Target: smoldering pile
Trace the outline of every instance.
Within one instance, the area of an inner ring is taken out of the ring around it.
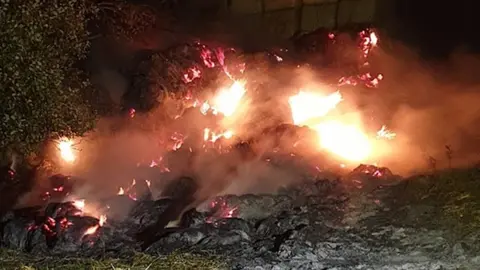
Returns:
[[[18,249],[37,254],[81,254],[85,256],[120,256],[140,250],[155,253],[167,253],[178,249],[196,252],[213,251],[218,253],[245,254],[242,258],[257,257],[259,253],[264,257],[292,256],[293,248],[299,248],[334,235],[335,228],[347,220],[354,219],[350,206],[358,191],[369,192],[388,183],[384,180],[397,180],[388,169],[362,165],[345,177],[327,177],[318,172],[331,171],[324,153],[311,153],[302,149],[302,155],[296,155],[292,152],[299,141],[306,141],[317,137],[308,128],[282,123],[257,132],[250,138],[232,138],[225,140],[217,134],[204,133],[210,129],[193,125],[197,113],[204,119],[208,116],[214,131],[219,119],[208,110],[193,106],[186,110],[176,121],[172,150],[147,173],[149,177],[139,177],[130,187],[121,189],[117,195],[96,201],[89,207],[90,201],[76,200],[70,195],[76,193],[76,180],[70,177],[53,176],[50,190],[43,192],[42,203],[34,207],[12,210],[2,216],[1,245],[8,248]],[[225,190],[229,183],[224,180],[235,174],[238,165],[254,160],[272,166],[280,167],[294,163],[299,164],[301,173],[296,181],[270,194],[251,194],[215,196]],[[212,51],[200,45],[203,64],[206,68],[220,67],[230,79],[234,72],[243,73],[242,65],[225,66],[223,50]],[[186,85],[198,77],[198,70],[193,66],[181,77]],[[198,174],[198,169],[208,170],[213,167],[222,168],[220,172]],[[355,80],[351,78],[347,80],[350,85],[365,78],[360,76]],[[376,82],[375,78],[368,77],[368,82]],[[368,201],[375,201],[377,197],[373,195]],[[339,163],[333,165],[339,171]],[[161,194],[157,200],[153,194]],[[281,61],[278,55],[274,61]],[[312,159],[308,154],[317,155]]]
[[[92,216],[87,212],[86,201],[75,201],[53,202],[46,200],[44,204],[33,207],[12,210],[2,216],[1,243],[3,247],[22,250],[36,254],[81,254],[87,256],[109,255],[117,256],[147,248],[147,252],[166,253],[176,250],[202,251],[211,250],[218,252],[228,250],[236,252],[278,252],[281,245],[294,235],[308,233],[318,221],[330,225],[341,222],[352,188],[361,178],[377,185],[386,183],[380,178],[388,178],[392,179],[392,175],[382,175],[377,167],[361,166],[354,171],[355,181],[335,179],[307,179],[301,184],[281,188],[276,195],[226,195],[207,200],[197,207],[189,208],[191,196],[197,189],[194,179],[182,177],[163,188],[163,198],[156,200],[152,199],[154,183],[139,181],[119,194],[96,203],[95,212],[103,214]],[[76,180],[69,177],[56,176],[50,179],[56,183],[50,193],[56,193],[56,199],[66,199],[70,193],[74,193],[71,182]],[[140,241],[138,232],[150,232]],[[153,227],[158,228],[159,222],[161,230],[155,231],[145,230]]]

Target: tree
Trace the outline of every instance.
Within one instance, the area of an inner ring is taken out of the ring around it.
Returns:
[[[24,155],[38,151],[42,143],[52,137],[80,135],[92,128],[96,115],[83,97],[89,84],[80,71],[73,67],[86,54],[89,44],[87,26],[89,15],[95,12],[95,6],[86,0],[54,0],[50,1],[32,0],[0,0],[0,64],[0,142],[0,151],[5,154],[8,149]]]
[[[132,43],[145,42],[149,43],[149,39],[154,38],[158,35],[158,31],[171,31],[169,27],[171,23],[172,18],[169,11],[175,3],[171,3],[165,0],[155,2],[155,5],[141,4],[136,4],[123,0],[106,0],[97,4],[99,11],[99,15],[100,22],[106,29],[108,36],[120,42]]]

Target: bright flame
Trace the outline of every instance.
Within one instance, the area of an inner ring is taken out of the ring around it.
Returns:
[[[303,92],[289,98],[289,103],[291,108],[293,120],[295,124],[308,126],[317,132],[319,140],[320,147],[333,154],[347,161],[359,162],[369,158],[372,153],[373,149],[372,143],[369,137],[356,125],[343,123],[337,120],[327,120],[323,118],[339,104],[342,100],[342,95],[338,91],[326,96],[317,93]]]
[[[94,234],[95,233],[96,233],[100,226],[100,225],[97,224],[97,225],[92,226],[87,229],[84,233],[83,235],[85,236]]]
[[[363,131],[352,125],[346,125],[338,121],[326,121],[315,126],[314,128],[318,133],[321,147],[326,149],[330,152],[347,160],[359,162],[368,158],[372,151],[372,145],[367,135]]]
[[[234,134],[233,131],[229,130],[226,131],[222,133],[218,133],[212,132],[209,128],[205,128],[204,130],[204,134],[203,135],[204,141],[215,142],[222,137],[226,139],[230,139]]]
[[[239,105],[242,98],[246,92],[245,86],[245,82],[235,81],[230,88],[226,89],[222,89],[218,95],[214,98],[212,106],[216,111],[220,112],[226,116],[232,116],[235,111]]]
[[[78,209],[82,211],[84,210],[85,206],[85,200],[75,200],[73,203],[74,206]]]
[[[396,133],[393,132],[387,129],[387,128],[384,124],[379,131],[377,133],[377,138],[381,138],[385,139],[390,140],[394,139],[396,137]]]
[[[105,215],[101,215],[99,218],[99,226],[103,226],[105,223],[107,219],[107,216]]]
[[[58,143],[58,147],[60,151],[60,155],[63,160],[69,163],[70,163],[74,162],[76,158],[73,152],[73,141],[67,138],[62,138]]]
[[[301,91],[296,95],[289,98],[289,103],[292,109],[292,117],[295,124],[306,124],[305,122],[312,119],[325,116],[329,112],[336,107],[338,103],[342,102],[342,97],[339,91],[333,93],[327,96],[315,93]]]
[[[375,32],[371,32],[370,35],[370,43],[372,46],[376,46],[378,42],[378,38]]]

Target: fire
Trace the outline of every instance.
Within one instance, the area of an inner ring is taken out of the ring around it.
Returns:
[[[236,110],[240,104],[241,100],[246,92],[245,86],[245,82],[236,81],[227,89],[222,89],[213,100],[212,107],[217,111],[221,113],[227,117],[232,115]]]
[[[99,218],[99,226],[103,226],[105,223],[107,219],[107,216],[105,215],[101,215]]]
[[[332,120],[321,123],[315,126],[314,129],[318,132],[321,147],[336,155],[349,161],[359,162],[368,158],[372,151],[372,144],[368,136],[360,129],[353,125],[347,125],[340,122]]]
[[[84,210],[85,206],[85,200],[75,200],[73,203],[74,206],[78,209],[82,211]]]
[[[209,128],[205,128],[204,131],[204,141],[208,141],[213,142],[217,141],[218,139],[224,137],[222,138],[228,139],[232,137],[233,135],[233,131],[229,130],[226,131],[222,133],[218,133],[212,132]]]
[[[327,96],[315,93],[301,91],[297,95],[290,97],[289,102],[292,109],[292,114],[293,120],[296,125],[301,124],[306,125],[306,121],[316,118],[325,116],[328,112],[335,108],[342,99],[340,92],[335,92]]]
[[[73,140],[66,138],[62,138],[58,143],[58,148],[60,151],[60,155],[63,160],[69,163],[71,163],[75,161],[76,159],[75,155],[73,151]]]
[[[391,140],[395,138],[397,134],[387,129],[387,128],[384,124],[379,131],[377,133],[377,138],[383,138],[389,140]]]
[[[347,161],[357,162],[364,161],[369,158],[373,151],[373,143],[366,133],[358,125],[344,123],[338,120],[327,120],[324,118],[331,111],[342,101],[342,97],[339,91],[333,93],[329,95],[323,95],[316,93],[302,91],[297,95],[290,97],[289,102],[291,108],[293,120],[295,124],[308,126],[317,132],[319,140],[319,146],[329,152]]]
[[[187,73],[184,74],[182,79],[185,83],[189,83],[196,79],[201,77],[201,72],[199,68],[197,67],[193,67],[189,69],[188,69]]]
[[[95,234],[100,227],[101,226],[97,224],[97,225],[92,226],[87,229],[84,233],[83,235],[85,236]]]

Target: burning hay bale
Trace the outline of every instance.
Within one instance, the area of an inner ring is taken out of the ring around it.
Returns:
[[[412,244],[431,247],[434,243],[425,243],[424,236],[412,241],[407,236],[414,233],[410,228],[388,226],[372,220],[396,218],[387,214],[395,205],[387,197],[403,186],[388,168],[362,164],[348,174],[334,175],[338,171],[347,171],[353,165],[376,161],[375,151],[384,150],[382,142],[396,137],[383,126],[375,135],[358,123],[348,123],[338,116],[337,105],[345,98],[337,88],[322,94],[302,89],[294,94],[289,93],[283,101],[291,111],[291,119],[274,118],[268,124],[252,127],[243,119],[251,116],[242,112],[242,101],[256,96],[248,93],[248,77],[239,58],[227,62],[225,49],[196,44],[172,53],[185,58],[172,65],[164,54],[154,55],[154,68],[148,68],[147,76],[154,81],[140,89],[140,96],[151,91],[175,91],[179,97],[178,104],[173,102],[171,118],[163,133],[154,137],[163,150],[159,156],[143,158],[135,170],[139,174],[128,187],[120,187],[117,194],[92,202],[74,197],[77,187],[72,178],[60,175],[51,178],[39,207],[13,210],[2,216],[1,246],[39,254],[68,254],[121,256],[141,251],[152,254],[166,254],[177,250],[193,252],[213,252],[224,255],[235,268],[244,269],[260,266],[267,269],[325,269],[335,267],[339,269],[378,268],[378,263],[387,260],[395,265],[399,250],[416,250]],[[367,87],[376,87],[383,75],[368,73],[368,55],[377,43],[377,36],[370,30],[359,33],[360,59],[354,69],[357,74],[341,78],[334,83],[335,87],[361,84]],[[246,176],[242,175],[240,167],[253,164],[282,172],[274,180],[278,190],[269,194],[254,193],[264,179],[247,170]],[[189,87],[204,83],[205,70],[217,69],[228,83],[215,94],[193,93]],[[249,192],[240,192],[232,182],[243,186],[242,180],[251,184]],[[69,145],[62,145],[62,153],[69,153]],[[66,162],[73,160],[71,155],[61,155]],[[136,121],[134,108],[128,120]],[[410,206],[402,205],[397,215]],[[170,76],[176,78],[170,82],[162,81]],[[153,104],[161,99],[154,95]],[[335,36],[327,35],[332,42]]]

